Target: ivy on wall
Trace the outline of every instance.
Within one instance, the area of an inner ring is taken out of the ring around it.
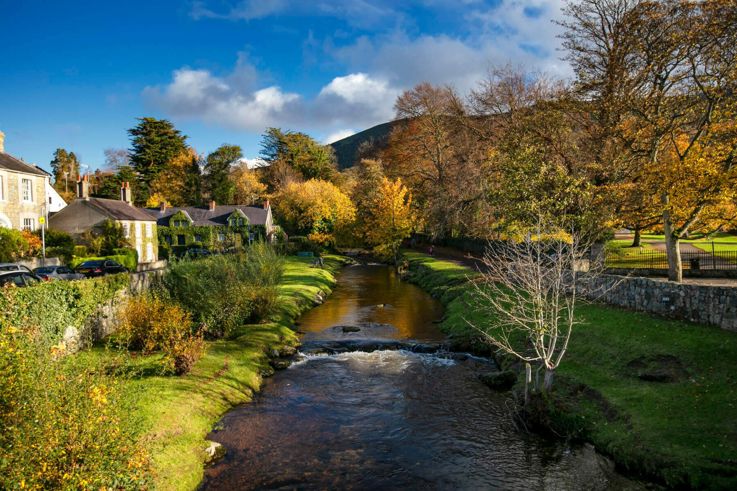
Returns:
[[[163,258],[169,257],[172,252],[193,247],[201,247],[209,250],[220,251],[235,248],[239,248],[248,243],[250,234],[254,233],[254,240],[264,240],[266,235],[265,226],[261,225],[249,225],[247,222],[239,226],[230,226],[226,225],[216,226],[158,226],[159,255]],[[171,217],[170,223],[177,223],[177,213]]]

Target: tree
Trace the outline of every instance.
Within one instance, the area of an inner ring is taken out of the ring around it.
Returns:
[[[122,167],[130,165],[130,155],[126,149],[118,148],[108,148],[104,150],[106,168],[112,170],[116,171]]]
[[[384,177],[373,201],[372,212],[367,224],[366,236],[370,244],[374,245],[374,251],[380,256],[393,258],[395,266],[399,266],[399,251],[403,240],[409,236],[414,226],[414,215],[411,205],[412,199],[411,194],[399,179],[392,181]]]
[[[288,184],[287,179],[291,177],[288,169],[305,179],[333,180],[337,172],[337,162],[332,148],[328,145],[322,145],[304,133],[285,131],[277,128],[268,128],[262,139],[261,146],[261,156],[268,165],[274,169],[270,182],[272,189]]]
[[[241,162],[231,169],[230,179],[234,187],[234,202],[240,204],[245,204],[249,205],[254,204],[265,198],[267,189],[266,185],[259,181],[258,177],[255,171],[249,168],[245,162]]]
[[[360,243],[365,244],[369,244],[368,233],[373,225],[372,223],[376,205],[380,198],[383,181],[385,177],[381,162],[376,160],[362,160],[359,165],[346,171],[355,174],[355,183],[350,195],[353,202],[356,208],[355,233],[354,234]]]
[[[484,315],[478,316],[482,320],[472,324],[487,343],[527,364],[536,364],[539,370],[545,371],[542,384],[536,376],[533,388],[543,393],[549,392],[553,383],[555,372],[564,357],[575,326],[577,322],[576,307],[584,292],[583,278],[575,269],[586,256],[589,247],[575,234],[568,242],[558,238],[560,229],[539,226],[535,234],[528,234],[520,244],[511,242],[487,250],[479,280],[473,282],[475,307]],[[590,281],[594,272],[589,272],[585,281]]]
[[[687,234],[709,226],[723,226],[734,218],[724,205],[734,192],[735,180],[734,158],[737,141],[734,124],[736,79],[737,6],[731,0],[715,0],[707,2],[602,0],[587,0],[574,3],[568,12],[573,21],[567,25],[566,46],[579,78],[594,96],[591,100],[599,112],[618,115],[611,118],[613,131],[621,145],[618,151],[627,155],[635,170],[626,178],[645,183],[637,171],[661,176],[645,194],[659,196],[659,201],[653,211],[660,216],[665,235],[670,281],[682,281],[682,270],[679,241]],[[591,63],[591,46],[601,46],[611,25],[618,25],[617,32],[623,33],[617,51],[601,49],[596,66]],[[618,65],[613,75],[600,67]],[[607,77],[617,79],[607,83]]]
[[[79,172],[80,164],[76,155],[72,152],[68,152],[62,148],[58,148],[54,153],[52,161],[50,163],[54,179],[54,186],[57,191],[69,193],[69,183],[72,182],[72,190],[76,184],[75,184],[79,177]]]
[[[274,202],[275,210],[280,222],[289,233],[307,235],[310,240],[323,245],[333,245],[341,233],[349,228],[355,218],[355,208],[349,197],[342,192],[335,185],[329,182],[313,179],[305,182],[289,184],[275,195]]]
[[[209,194],[211,200],[224,204],[232,204],[234,199],[235,191],[235,187],[233,183],[230,179],[231,168],[240,161],[243,157],[242,151],[240,146],[223,144],[207,156],[204,168],[205,172],[203,180],[206,189]]]
[[[201,183],[200,157],[193,148],[188,147],[182,152],[173,158],[168,164],[151,183],[151,193],[148,200],[147,206],[156,207],[163,201],[172,206],[178,207],[193,204],[199,204],[201,200],[201,193],[200,189]]]
[[[131,165],[137,174],[140,185],[140,189],[135,198],[137,203],[145,203],[149,198],[151,182],[169,165],[171,161],[186,150],[186,137],[168,121],[148,117],[138,118],[139,124],[135,127],[127,131],[131,139],[130,160]]]

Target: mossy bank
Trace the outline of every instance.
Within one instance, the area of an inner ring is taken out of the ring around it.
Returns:
[[[737,421],[734,417],[737,406],[737,373],[733,368],[737,356],[737,335],[717,328],[669,320],[601,305],[584,305],[579,310],[582,322],[575,330],[566,357],[562,363],[547,411],[549,428],[557,434],[591,442],[601,452],[610,456],[624,472],[656,481],[671,487],[710,489],[737,489]],[[448,308],[441,327],[456,344],[479,348],[474,329],[469,326],[481,314],[470,309],[468,301],[471,290],[468,282],[475,274],[468,268],[422,254],[408,253],[411,280],[441,300]]]
[[[293,257],[286,258],[284,275],[279,286],[278,309],[269,323],[242,326],[227,339],[208,342],[204,356],[198,361],[190,373],[182,377],[162,376],[157,368],[158,356],[140,356],[133,359],[133,365],[141,375],[132,378],[126,383],[143,420],[143,426],[146,430],[142,437],[152,457],[153,479],[155,489],[191,490],[196,488],[202,479],[205,458],[206,436],[220,417],[232,407],[250,401],[261,385],[264,377],[272,373],[267,354],[298,345],[298,337],[291,328],[295,319],[302,313],[315,305],[315,299],[329,294],[335,283],[334,274],[343,263],[339,256],[326,256],[324,269],[311,267],[311,260]],[[101,348],[87,352],[86,356],[106,356],[106,351]]]

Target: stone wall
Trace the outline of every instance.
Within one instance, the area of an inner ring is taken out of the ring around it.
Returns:
[[[86,320],[84,331],[90,335],[95,342],[103,339],[113,333],[116,329],[116,313],[118,308],[127,301],[130,296],[140,294],[151,288],[157,281],[163,277],[166,269],[158,269],[130,274],[130,280],[128,288],[121,290],[116,297],[111,300],[100,305],[96,312]]]
[[[58,266],[62,264],[62,262],[59,258],[53,257],[47,257],[44,262],[41,258],[32,258],[18,261],[17,263],[21,265],[25,266],[32,270],[38,267],[44,266]]]
[[[602,275],[595,280],[594,284],[589,285],[589,297],[597,301],[633,310],[651,313],[674,319],[712,325],[731,331],[737,331],[737,287],[732,287],[686,284],[681,284],[641,277],[628,277],[612,275]]]

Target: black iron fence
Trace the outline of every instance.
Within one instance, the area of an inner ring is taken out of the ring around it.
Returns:
[[[651,250],[622,251],[607,252],[605,262],[606,268],[639,269],[668,269],[668,263],[666,252]],[[712,252],[681,252],[681,260],[683,269],[696,270],[710,270],[714,271],[737,270],[737,251]]]

